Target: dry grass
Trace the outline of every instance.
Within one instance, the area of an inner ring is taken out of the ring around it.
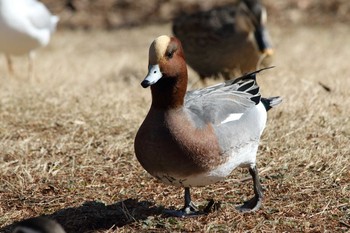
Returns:
[[[230,231],[245,232],[350,232],[350,112],[349,27],[345,25],[335,25],[331,28],[307,27],[287,29],[271,26],[277,52],[275,63],[277,67],[262,74],[259,79],[264,96],[281,95],[284,99],[283,104],[269,112],[269,118],[258,155],[258,164],[265,193],[264,207],[257,212],[250,214],[237,213],[234,207],[252,195],[252,183],[239,181],[249,175],[246,170],[237,170],[224,182],[207,187],[193,189],[193,199],[203,205],[211,196],[221,203],[221,209],[203,217],[184,219],[161,217],[162,207],[182,207],[183,190],[158,183],[143,170],[135,158],[133,150],[133,138],[150,105],[150,93],[138,85],[146,73],[148,46],[156,36],[170,32],[169,25],[108,32],[101,31],[79,32],[58,31],[49,47],[39,51],[36,60],[35,78],[28,80],[26,76],[27,60],[22,58],[15,59],[16,77],[9,78],[4,63],[0,63],[0,228],[0,232],[9,232],[15,221],[35,216],[46,215],[56,219],[70,232],[128,232],[141,231],[164,232],[223,232]],[[192,84],[197,80],[196,74],[190,72]],[[330,92],[326,91],[319,83],[329,86]]]

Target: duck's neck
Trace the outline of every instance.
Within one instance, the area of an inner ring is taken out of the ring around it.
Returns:
[[[151,86],[152,96],[152,107],[157,109],[161,109],[165,110],[178,108],[183,106],[184,102],[184,98],[186,93],[187,87],[187,71],[185,76],[184,74],[181,78],[177,77],[163,77],[155,84]]]

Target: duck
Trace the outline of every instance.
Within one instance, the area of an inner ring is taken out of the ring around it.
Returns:
[[[12,55],[16,56],[28,54],[29,61],[28,70],[31,74],[33,67],[34,50],[45,46],[49,43],[51,36],[56,29],[57,24],[59,20],[59,17],[51,14],[44,4],[37,0],[0,0],[0,52],[4,53],[6,57],[8,68],[10,74],[14,74],[11,58]]]
[[[188,65],[198,74],[200,79],[205,83],[206,78],[213,77],[215,78],[222,77],[227,80],[235,76],[254,71],[262,66],[266,67],[271,64],[274,52],[269,33],[266,26],[267,18],[266,10],[260,0],[240,0],[239,2],[233,3],[208,10],[191,13],[182,13],[173,19],[172,29],[173,33],[182,43]]]
[[[44,217],[34,217],[18,222],[20,223],[17,223],[15,228],[12,233],[66,233],[62,226],[57,222],[55,220]]]
[[[241,77],[201,89],[187,91],[188,75],[184,52],[180,40],[173,36],[163,35],[156,38],[150,45],[149,52],[148,74],[141,83],[142,88],[151,88],[152,102],[149,111],[136,134],[134,142],[134,147],[136,158],[144,169],[159,181],[168,185],[184,188],[184,196],[185,204],[183,208],[170,214],[183,217],[201,214],[197,207],[191,200],[190,188],[206,186],[224,180],[236,167],[247,167],[252,178],[254,186],[254,197],[237,208],[241,212],[257,211],[262,204],[263,194],[256,164],[256,156],[261,135],[265,127],[267,119],[267,111],[281,102],[282,97],[261,98],[260,89],[256,81],[256,75],[260,70],[246,74]]]

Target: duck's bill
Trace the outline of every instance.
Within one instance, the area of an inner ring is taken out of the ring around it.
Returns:
[[[255,34],[255,38],[259,49],[263,54],[270,56],[273,54],[272,44],[271,46],[269,35],[267,29],[263,26],[256,28]]]
[[[147,75],[143,81],[142,80],[141,86],[144,88],[146,88],[154,84],[160,79],[162,78],[162,74],[161,72],[158,64],[154,65],[149,65],[149,70]]]

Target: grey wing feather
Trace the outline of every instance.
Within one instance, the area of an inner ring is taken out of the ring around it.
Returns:
[[[260,98],[259,89],[254,80],[254,84],[248,88],[242,89],[248,82],[237,83],[233,83],[229,85],[225,83],[199,90],[188,92],[185,98],[185,106],[196,123],[197,122],[206,123],[219,124],[227,118],[230,114],[239,113],[243,113],[257,104],[253,99],[257,97]]]

